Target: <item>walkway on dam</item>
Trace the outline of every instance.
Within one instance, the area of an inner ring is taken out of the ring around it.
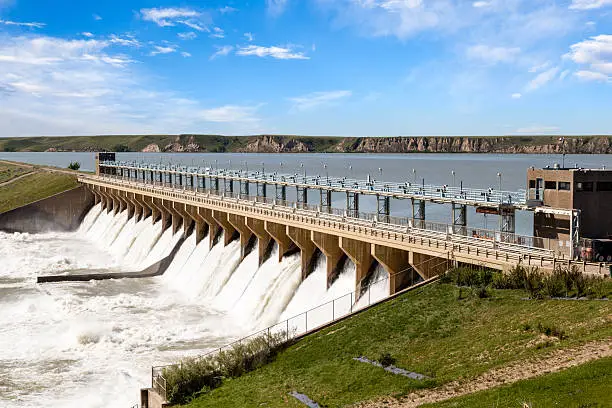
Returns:
[[[443,229],[430,230],[411,225],[402,225],[378,222],[376,220],[348,217],[340,214],[322,212],[312,208],[299,208],[294,204],[287,202],[280,206],[275,199],[263,197],[225,197],[223,192],[207,190],[204,192],[182,188],[153,185],[149,182],[124,180],[116,176],[104,175],[79,177],[80,182],[96,189],[108,189],[141,195],[222,212],[323,233],[404,251],[416,251],[421,254],[469,264],[504,269],[520,263],[529,266],[535,266],[551,271],[558,265],[577,265],[583,272],[599,274],[607,273],[606,265],[571,261],[561,257],[553,251],[545,248],[519,244],[514,241],[498,240],[499,232],[484,237],[464,235],[465,230],[457,232],[450,225]]]

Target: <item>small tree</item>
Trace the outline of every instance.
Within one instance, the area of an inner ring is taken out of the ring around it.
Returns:
[[[69,169],[74,170],[76,171],[80,169],[80,163],[75,161],[76,162],[71,162],[68,166]]]

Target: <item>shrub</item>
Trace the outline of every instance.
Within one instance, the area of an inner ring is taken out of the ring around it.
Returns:
[[[218,387],[222,384],[223,378],[235,378],[271,362],[281,349],[288,345],[286,331],[274,334],[265,334],[233,345],[228,349],[207,357],[185,359],[178,364],[163,369],[162,376],[166,380],[167,400],[172,404],[182,404],[190,401],[195,395],[205,393]]]
[[[525,274],[524,287],[529,293],[529,294],[532,299],[541,298],[542,294],[543,284],[543,275],[537,267],[532,267],[527,270]]]
[[[380,364],[384,367],[388,367],[395,364],[396,363],[396,359],[392,357],[389,353],[384,353],[380,356],[379,360]]]
[[[520,264],[518,264],[509,271],[508,276],[508,285],[509,285],[508,289],[525,289],[525,283],[527,276],[527,272],[528,272],[524,266]]]
[[[488,285],[482,285],[476,288],[476,294],[479,298],[483,299],[492,297],[492,293]]]
[[[75,171],[80,169],[80,163],[75,161],[76,162],[70,162],[70,165],[69,163],[68,168]]]
[[[587,297],[591,299],[602,299],[608,296],[608,288],[606,284],[605,278],[601,277],[597,277],[593,276],[586,279],[587,285],[585,292]]]
[[[538,331],[543,334],[550,337],[551,336],[557,337],[560,341],[568,337],[567,336],[564,330],[560,328],[555,325],[543,325],[542,323],[538,323]]]
[[[579,298],[585,296],[588,282],[587,281],[587,277],[582,274],[581,274],[576,277],[575,282],[577,294],[575,295]]]
[[[544,277],[542,284],[542,293],[552,298],[560,297],[563,295],[564,285],[564,276],[561,271],[555,269],[554,273]]]

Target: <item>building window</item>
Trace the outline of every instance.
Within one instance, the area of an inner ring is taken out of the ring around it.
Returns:
[[[569,191],[570,191],[570,183],[568,182],[559,182],[558,185],[558,190]]]
[[[546,181],[545,184],[545,189],[557,190],[557,182],[555,181]]]
[[[577,183],[576,184],[576,190],[577,192],[581,192],[585,191],[592,192],[593,190],[593,182],[579,182]]]
[[[529,188],[535,188],[536,186],[536,181],[534,180],[529,180]]]
[[[597,185],[597,191],[612,191],[612,182],[598,182]]]

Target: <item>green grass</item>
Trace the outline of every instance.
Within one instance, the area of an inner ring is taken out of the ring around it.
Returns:
[[[556,373],[540,376],[532,379],[520,381],[508,386],[503,386],[461,397],[451,399],[440,403],[423,405],[424,408],[480,408],[484,407],[505,408],[521,408],[525,402],[532,408],[563,407],[603,408],[612,406],[612,358],[604,358]]]
[[[593,340],[612,337],[610,305],[607,301],[525,300],[525,291],[495,290],[492,298],[481,299],[474,295],[458,301],[459,289],[451,284],[434,284],[415,292],[408,293],[304,339],[280,354],[274,362],[242,377],[225,381],[221,387],[193,401],[188,408],[207,407],[263,406],[270,407],[301,406],[286,393],[296,391],[304,393],[322,406],[335,407],[388,395],[401,396],[422,387],[434,387],[453,380],[470,379],[489,370],[515,361],[528,359],[555,349],[570,347]],[[379,368],[353,361],[353,357],[362,356],[377,360],[385,352],[397,360],[396,366],[429,376],[430,380],[421,382],[390,374]],[[537,328],[539,323],[560,328],[568,335],[564,340],[547,339],[543,343],[542,335]]]
[[[31,169],[29,168],[4,162],[0,162],[0,184],[8,181],[14,178],[18,177],[31,171]]]
[[[66,174],[47,172],[39,172],[23,178],[7,185],[0,187],[0,213],[7,211],[53,195],[75,187],[78,185],[76,177]]]

